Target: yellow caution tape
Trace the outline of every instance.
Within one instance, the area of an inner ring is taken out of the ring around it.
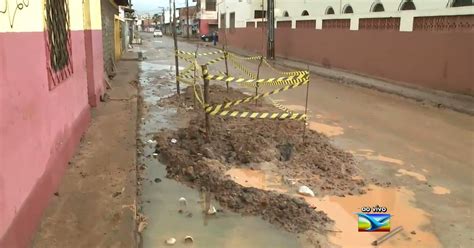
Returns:
[[[220,104],[205,107],[205,112],[210,113],[210,114],[215,113],[221,111],[221,109],[226,109],[243,103],[247,103],[260,98],[265,97],[283,92],[300,86],[309,83],[309,80],[306,80],[296,84],[288,85],[282,88],[276,89],[272,91],[267,92],[252,96],[246,98]]]
[[[306,118],[306,114],[294,113],[281,113],[259,112],[236,111],[234,111],[222,110],[216,112],[208,113],[211,115],[215,116],[230,117],[241,118],[262,119],[277,119],[282,120],[286,119],[293,120],[303,120],[303,122]]]
[[[206,76],[206,79],[211,80],[227,82],[246,83],[257,83],[260,85],[272,85],[289,84],[293,83],[293,80],[303,80],[308,77],[308,73],[307,72],[304,74],[298,75],[294,75],[283,77],[276,78],[262,79],[251,79],[232,77],[233,76],[212,75],[210,74]]]

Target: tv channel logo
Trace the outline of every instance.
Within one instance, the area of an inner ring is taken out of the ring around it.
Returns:
[[[358,217],[358,231],[361,232],[390,232],[390,223],[391,215],[389,214],[384,214],[376,213],[378,214],[361,213],[357,213]]]

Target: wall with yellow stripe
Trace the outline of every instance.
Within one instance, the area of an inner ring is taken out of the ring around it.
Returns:
[[[46,0],[2,0],[0,3],[0,33],[11,32],[43,32],[45,29],[45,16],[44,12]],[[101,12],[100,1],[96,0],[68,0],[69,9],[70,27],[71,31],[82,30],[101,30],[102,25],[101,20]]]

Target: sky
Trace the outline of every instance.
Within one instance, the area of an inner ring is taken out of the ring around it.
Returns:
[[[139,14],[148,13],[152,14],[156,13],[161,12],[161,8],[158,7],[165,7],[165,8],[169,7],[169,0],[132,0],[133,7]],[[185,5],[185,0],[176,0],[176,7],[184,7]],[[189,6],[194,6],[193,0],[188,0],[189,4]]]

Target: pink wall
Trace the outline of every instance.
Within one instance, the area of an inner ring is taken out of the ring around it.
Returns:
[[[327,30],[278,28],[276,32],[276,50],[277,56],[346,70],[388,80],[410,84],[423,87],[470,95],[474,95],[474,69],[474,46],[474,32],[438,32],[424,31],[404,32],[381,30],[366,30],[354,31],[337,29]],[[229,46],[247,50],[253,52],[261,51],[262,43],[262,34],[261,29],[253,28],[240,28],[232,32],[227,32],[226,37]]]
[[[67,165],[67,161],[71,158],[78,143],[90,120],[88,93],[84,31],[72,31],[72,59],[74,74],[50,91],[48,84],[44,32],[14,33],[0,33],[0,93],[0,237],[0,247],[22,247],[26,246],[40,219],[42,213],[49,199],[55,191]],[[94,78],[101,78],[102,65],[98,70],[94,65]],[[94,59],[100,67],[101,54],[95,54]],[[97,84],[93,87],[99,91],[102,86]]]
[[[103,53],[102,32],[101,30],[84,30],[85,43],[86,59],[87,71],[88,91],[89,103],[92,107],[96,107],[99,103],[100,99],[100,96],[104,94],[105,90],[104,79]]]

